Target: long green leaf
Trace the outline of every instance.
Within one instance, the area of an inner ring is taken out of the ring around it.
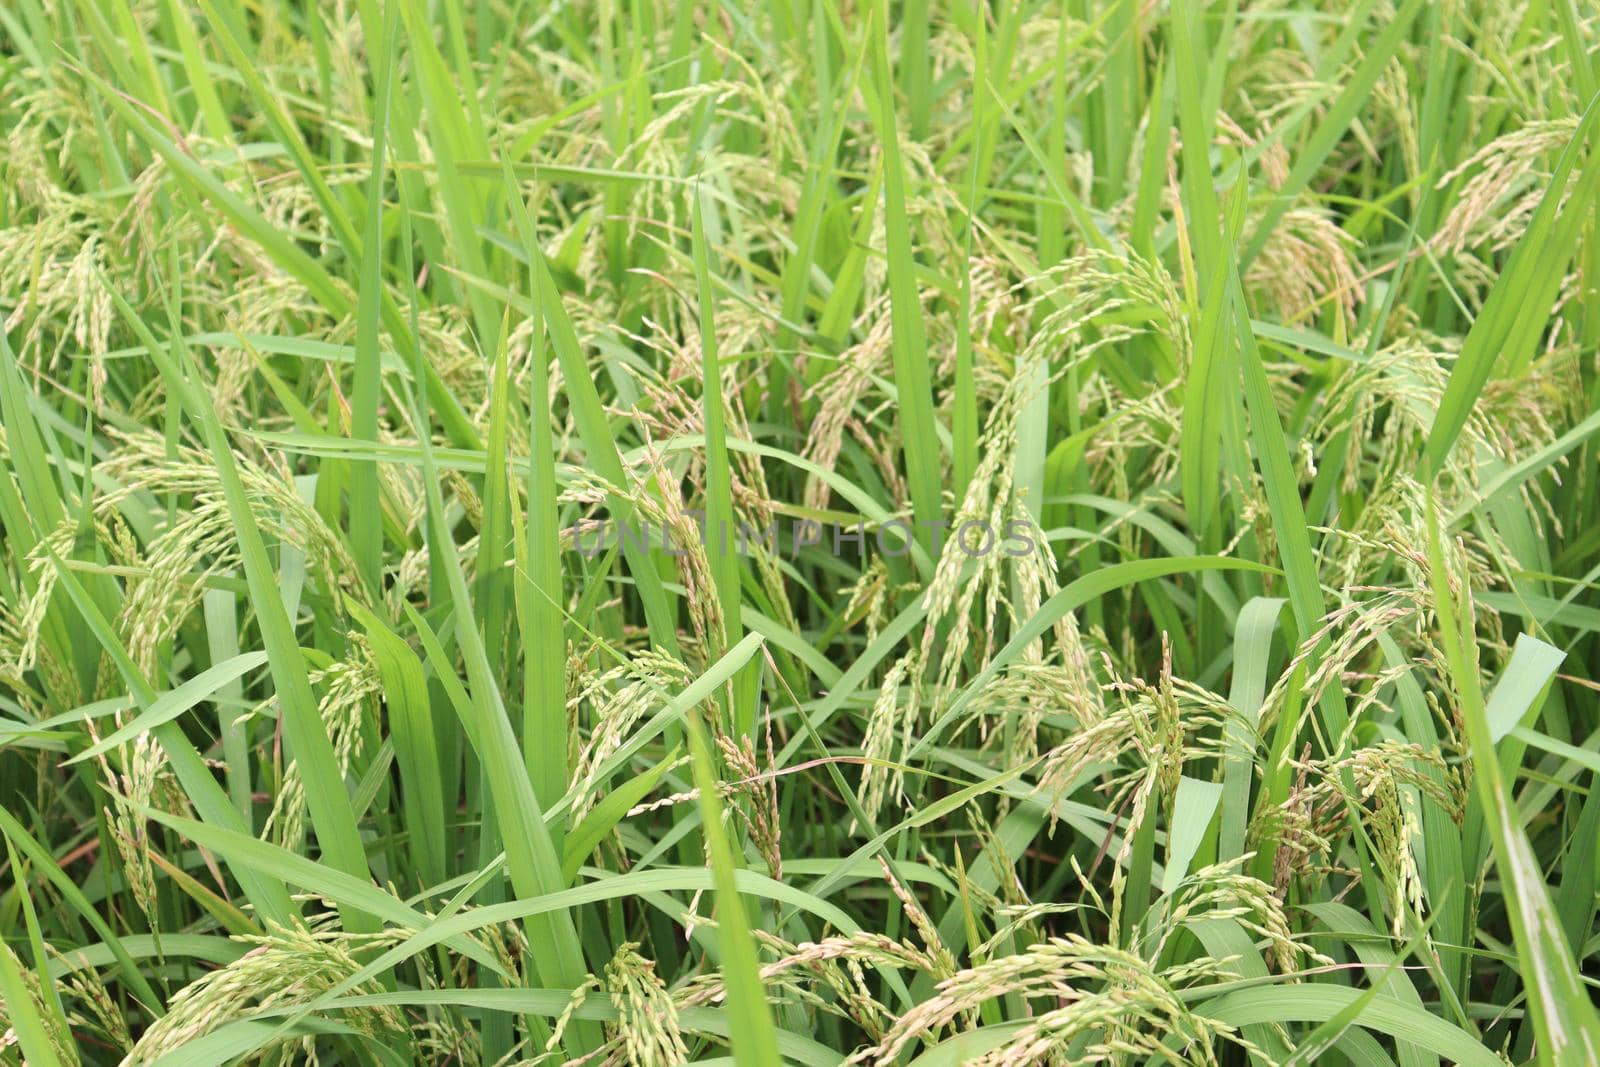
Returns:
[[[1471,608],[1452,592],[1435,506],[1431,494],[1428,501],[1428,557],[1440,637],[1456,689],[1474,768],[1474,786],[1486,820],[1507,901],[1507,907],[1539,1043],[1541,1059],[1562,1066],[1600,1062],[1600,1023],[1546,888],[1541,871],[1521,823],[1516,800],[1504,781],[1478,676],[1477,647],[1472,640]],[[1539,690],[1523,685],[1507,698],[1531,702]]]

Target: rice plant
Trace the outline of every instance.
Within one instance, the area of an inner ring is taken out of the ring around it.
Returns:
[[[674,1065],[1600,1064],[1600,639],[1600,101],[1600,10],[1576,0],[982,0],[596,0],[7,0],[0,27],[0,1064]]]

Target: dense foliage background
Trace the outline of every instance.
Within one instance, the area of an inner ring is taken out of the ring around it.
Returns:
[[[9,0],[0,19],[0,1064],[867,1063],[1600,1063],[1593,991],[1597,942],[1600,329],[1595,9],[1576,0],[753,2],[454,0]],[[736,552],[701,531],[755,530]]]

